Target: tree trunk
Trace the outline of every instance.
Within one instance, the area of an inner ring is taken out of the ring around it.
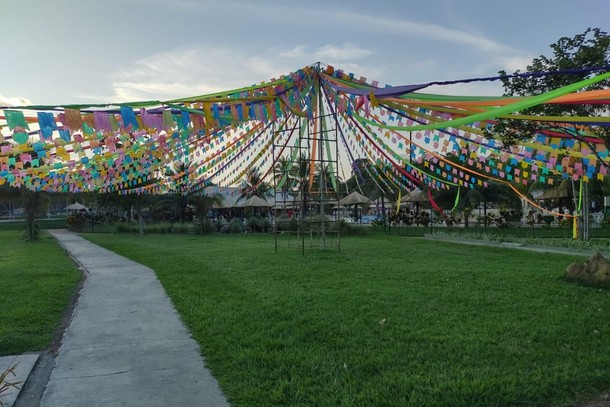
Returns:
[[[137,201],[137,210],[139,229],[139,236],[144,236],[144,220],[142,212],[141,197],[142,196],[138,196]]]
[[[24,200],[23,204],[25,211],[26,215],[27,241],[32,242],[38,240],[38,231],[36,225],[36,218],[37,212],[39,208],[41,199],[40,197],[40,193],[38,192],[26,190],[24,193]]]
[[[590,224],[589,219],[589,193],[588,182],[584,182],[583,185],[582,218],[582,241],[589,241],[589,228]]]

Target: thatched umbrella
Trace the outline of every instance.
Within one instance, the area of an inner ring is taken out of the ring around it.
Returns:
[[[430,200],[429,196],[427,191],[419,189],[414,189],[416,190],[411,191],[401,198],[401,202],[403,203],[412,202],[414,203],[429,202]]]
[[[356,191],[355,191],[350,194],[339,201],[339,205],[343,205],[345,206],[350,205],[354,205],[354,217],[357,222],[358,218],[358,205],[370,204],[368,203],[372,202],[365,196]]]
[[[416,189],[410,192],[400,199],[401,203],[415,203],[416,207],[416,213],[419,213],[419,207],[420,203],[425,203],[430,202],[430,198],[427,190]]]
[[[87,207],[77,202],[74,203],[65,207],[64,209],[70,211],[86,211],[87,209]]]
[[[340,200],[339,201],[339,205],[351,205],[366,204],[370,203],[370,200],[365,196],[356,191],[353,192]]]
[[[242,202],[237,204],[236,206],[239,207],[245,207],[243,208],[250,207],[256,208],[263,207],[269,207],[273,206],[273,204],[262,198],[256,195],[254,195]]]

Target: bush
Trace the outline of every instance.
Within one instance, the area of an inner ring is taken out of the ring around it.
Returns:
[[[244,227],[240,219],[233,219],[229,224],[229,232],[234,233],[241,233],[244,231]]]
[[[212,222],[210,219],[206,217],[207,218],[201,218],[197,220],[194,230],[195,234],[203,235],[204,234],[208,234],[215,230]]]
[[[341,220],[341,221],[338,222],[339,226],[340,234],[344,236],[353,235],[351,236],[360,235],[366,235],[367,233],[367,226],[349,224]]]
[[[170,234],[174,233],[179,234],[186,234],[191,233],[191,229],[189,225],[183,224],[154,224],[150,225],[144,225],[144,233],[157,234]],[[139,233],[139,225],[135,224],[119,223],[115,225],[115,233],[130,233],[135,234]]]
[[[252,232],[256,232],[260,231],[260,224],[259,226],[260,220],[261,219],[255,216],[251,217],[246,219],[246,227],[248,231]]]
[[[376,230],[385,230],[386,226],[386,219],[385,215],[380,218],[373,219],[370,224]]]
[[[299,222],[297,219],[293,218],[289,218],[285,215],[281,215],[276,218],[276,225],[277,231],[288,231],[293,232],[298,230],[299,228]]]
[[[228,222],[223,219],[219,218],[215,220],[214,219],[213,226],[214,230],[215,230],[218,232],[222,232],[224,228],[228,226]]]
[[[271,221],[267,218],[261,218],[259,221],[258,225],[261,231],[265,233],[269,232],[272,226],[272,225]]]

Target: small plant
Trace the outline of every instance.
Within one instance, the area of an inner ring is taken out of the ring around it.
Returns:
[[[205,217],[203,218],[198,218],[195,225],[195,232],[196,234],[200,234],[202,235],[211,233],[214,229],[214,226],[212,222],[209,218]]]
[[[23,233],[23,240],[29,242],[34,242],[38,240],[40,236],[40,228],[37,221],[33,221],[31,224],[27,225]]]
[[[218,231],[216,232],[221,232],[223,228],[227,226],[228,224],[224,219],[220,218],[214,220],[213,224],[214,230]]]
[[[239,233],[243,232],[244,227],[240,219],[234,219],[230,222],[229,227],[229,231],[232,233]]]
[[[271,221],[267,218],[261,218],[259,221],[258,225],[262,232],[266,233],[270,230],[272,225]]]
[[[261,230],[260,225],[260,218],[256,217],[257,216],[253,216],[249,218],[247,218],[246,223],[247,229],[251,232],[257,232]]]
[[[4,371],[5,372],[0,373],[0,406],[4,406],[7,404],[2,401],[2,397],[6,396],[11,389],[18,390],[20,387],[21,382],[11,381],[11,375],[14,379],[16,377],[15,370],[18,364],[14,364]]]
[[[386,222],[385,215],[381,217],[374,219],[371,221],[371,225],[374,229],[379,230],[384,230],[386,226]]]

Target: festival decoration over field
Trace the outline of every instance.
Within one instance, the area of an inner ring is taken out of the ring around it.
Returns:
[[[52,192],[82,192],[86,191],[159,194],[168,192],[195,193],[211,185],[228,186],[238,184],[250,168],[256,168],[268,178],[279,158],[288,154],[304,131],[314,135],[308,159],[313,164],[321,147],[329,155],[334,154],[324,140],[315,139],[321,127],[336,127],[339,141],[339,163],[368,157],[385,176],[377,180],[390,188],[425,189],[472,188],[494,182],[508,183],[518,193],[513,184],[556,183],[558,178],[585,181],[607,177],[610,156],[602,140],[594,135],[593,126],[610,126],[610,117],[544,117],[519,114],[526,108],[542,104],[610,104],[610,89],[582,91],[585,87],[610,77],[607,72],[547,93],[525,97],[461,97],[420,93],[429,86],[500,78],[488,78],[398,86],[383,85],[331,67],[315,64],[258,85],[211,94],[172,100],[109,104],[2,107],[0,111],[0,184]],[[485,137],[485,129],[501,118],[543,122],[547,128],[521,144],[505,148],[498,140]],[[189,171],[166,175],[179,162]],[[310,187],[314,174],[310,171]]]

